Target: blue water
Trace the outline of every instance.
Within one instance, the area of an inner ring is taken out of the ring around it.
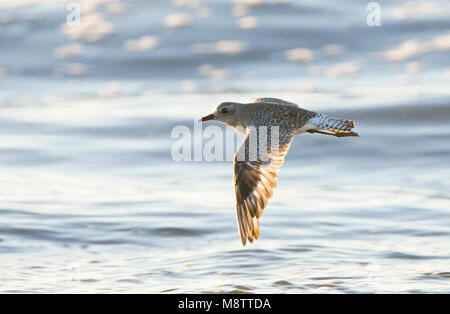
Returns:
[[[183,1],[82,1],[82,26],[64,26],[68,12],[63,1],[35,1],[22,5],[0,1],[0,264],[0,292],[92,293],[97,292],[148,292],[319,293],[450,292],[450,10],[445,1],[429,1],[411,10],[407,2],[391,1],[381,3],[381,27],[368,27],[365,1],[239,1],[216,0],[185,6]],[[295,102],[305,108],[355,120],[360,138],[336,138],[313,134],[296,136],[280,172],[278,189],[260,221],[261,239],[242,248],[235,218],[232,162],[175,162],[171,155],[173,127],[187,126],[198,140],[202,134],[194,134],[194,120],[209,113],[222,101],[246,101],[255,97],[277,97]]]

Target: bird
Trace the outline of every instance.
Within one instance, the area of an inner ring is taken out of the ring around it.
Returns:
[[[233,128],[246,136],[234,155],[234,178],[237,222],[242,245],[246,246],[247,240],[252,243],[259,238],[260,233],[259,226],[259,220],[268,204],[268,200],[273,196],[274,190],[277,186],[278,173],[295,135],[303,133],[316,133],[339,137],[354,137],[359,135],[351,130],[356,126],[353,120],[329,117],[323,113],[319,113],[300,108],[297,104],[276,98],[257,98],[247,103],[229,102],[223,102],[218,105],[214,112],[200,119],[199,122],[205,122],[211,120],[215,120]]]

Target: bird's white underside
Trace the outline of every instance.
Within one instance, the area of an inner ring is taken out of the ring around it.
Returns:
[[[294,135],[300,134],[305,132],[309,130],[316,130],[320,129],[316,126],[309,123],[307,123],[302,126],[302,127],[297,129],[294,133]]]

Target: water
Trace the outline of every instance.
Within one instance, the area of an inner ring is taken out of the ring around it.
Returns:
[[[0,261],[0,292],[92,293],[97,292],[165,292],[300,293],[323,292],[363,293],[450,292],[450,112],[449,3],[437,0],[418,5],[415,10],[402,1],[382,3],[381,27],[368,27],[366,2],[304,1],[249,1],[244,6],[218,0],[185,6],[183,1],[82,1],[82,19],[90,26],[74,28],[64,26],[68,12],[63,1],[0,1]],[[305,108],[355,120],[360,137],[339,139],[320,135],[297,135],[280,172],[279,185],[261,220],[261,238],[255,243],[242,248],[236,226],[231,162],[173,162],[171,130],[181,124],[193,129],[193,120],[210,113],[218,102],[229,100],[242,101],[263,96],[278,97],[299,103]]]

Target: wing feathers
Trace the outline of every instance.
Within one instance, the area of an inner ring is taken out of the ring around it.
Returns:
[[[256,98],[250,101],[249,103],[261,103],[279,105],[288,106],[298,108],[298,105],[294,103],[286,101],[281,99],[275,98],[266,97],[264,98]]]
[[[242,244],[245,245],[247,240],[251,242],[258,238],[260,233],[258,219],[261,217],[269,199],[273,196],[273,191],[277,186],[277,178],[279,170],[292,140],[293,135],[280,139],[280,147],[277,149],[269,149],[263,159],[264,161],[259,160],[253,161],[248,159],[249,154],[246,154],[245,160],[241,161],[236,158],[240,154],[240,150],[249,148],[249,133],[236,153],[234,162],[235,170],[235,184],[236,200],[237,218]]]

